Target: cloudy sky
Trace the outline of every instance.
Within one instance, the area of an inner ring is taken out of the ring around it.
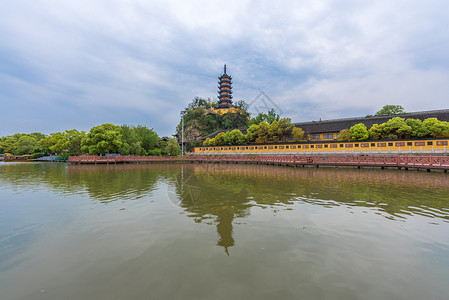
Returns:
[[[263,91],[284,115],[295,122],[373,114],[385,104],[400,104],[408,111],[442,109],[449,108],[449,1],[431,0],[322,1],[318,0],[286,1],[243,1],[69,0],[15,0],[1,2],[0,8],[0,136],[20,132],[52,132],[75,128],[85,130],[102,123],[145,125],[156,130],[162,136],[172,135],[179,120],[179,113],[195,96],[217,98],[217,79],[226,63],[233,78],[234,99],[251,102]]]

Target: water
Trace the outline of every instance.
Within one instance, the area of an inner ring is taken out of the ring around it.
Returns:
[[[0,299],[283,299],[447,299],[449,294],[449,176],[445,174],[379,170],[318,169],[249,165],[186,164],[85,166],[54,163],[0,163]]]

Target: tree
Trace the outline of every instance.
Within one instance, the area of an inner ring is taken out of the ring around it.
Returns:
[[[260,123],[257,128],[257,138],[259,141],[260,142],[266,142],[267,138],[268,140],[269,132],[269,127],[270,125],[264,121]]]
[[[385,123],[381,123],[383,124],[373,124],[373,126],[368,130],[369,134],[372,139],[381,139],[384,137],[385,133]]]
[[[137,138],[137,139],[140,143],[141,147],[147,152],[156,148],[159,148],[159,145],[160,139],[156,132],[152,129],[147,128],[146,126],[139,125],[136,127],[132,127],[136,134]]]
[[[279,125],[277,121],[275,120],[269,125],[268,130],[268,138],[270,139],[277,140],[278,138],[278,133]]]
[[[195,97],[188,105],[188,109],[192,110],[199,107],[209,108],[214,105],[216,105],[216,101],[213,100],[209,98],[207,99],[201,98],[199,97]]]
[[[51,140],[52,145],[49,148],[50,151],[49,152],[53,154],[61,154],[64,152],[66,152],[66,142],[67,142],[63,133],[59,132],[54,133],[50,134]]]
[[[13,136],[5,136],[0,138],[0,153],[13,153],[16,146],[15,143],[16,142]]]
[[[167,146],[165,148],[166,153],[171,156],[176,156],[180,154],[181,152],[181,148],[176,138],[169,138],[167,142]]]
[[[247,111],[249,106],[244,100],[240,100],[236,102],[235,101],[235,106],[242,110]]]
[[[432,137],[448,137],[449,135],[449,123],[444,121],[441,121],[436,118],[428,118],[423,121],[423,124],[427,129]]]
[[[121,136],[121,130],[120,126],[112,124],[107,123],[91,128],[85,139],[83,139],[82,144],[82,150],[84,153],[88,153],[92,155],[96,155],[104,153],[118,153],[122,145]]]
[[[215,138],[213,138],[209,140],[209,146],[215,146],[216,145],[216,141]]]
[[[220,132],[217,136],[215,136],[216,145],[224,145],[225,143],[225,134],[224,132]]]
[[[362,123],[360,123],[355,125],[350,128],[351,138],[353,140],[367,140],[369,137],[369,133],[367,127]]]
[[[408,126],[410,126],[411,130],[410,135],[411,137],[415,137],[420,138],[428,136],[430,133],[430,132],[420,119],[406,119],[405,121]]]
[[[210,138],[206,138],[203,143],[204,146],[209,146],[210,145],[210,141],[211,139]]]
[[[387,138],[394,139],[398,139],[404,138],[410,135],[412,128],[408,125],[406,123],[404,118],[396,117],[394,117],[386,122],[385,125],[385,133],[387,134]]]
[[[351,133],[348,129],[344,129],[340,131],[337,137],[337,140],[342,141],[347,141],[351,140]]]
[[[255,117],[251,119],[250,118],[249,125],[253,125],[253,124],[257,125],[264,121],[268,123],[268,124],[272,124],[275,121],[279,121],[280,117],[276,112],[274,109],[272,109],[266,113],[260,113]]]
[[[303,139],[305,133],[302,129],[298,127],[294,127],[292,130],[292,136],[295,141],[299,141]]]
[[[68,154],[72,154],[77,155],[82,153],[81,150],[81,144],[83,139],[85,138],[86,134],[84,131],[79,131],[75,129],[71,129],[73,130],[66,130],[64,136],[65,134],[66,144],[66,149]]]
[[[246,140],[249,142],[254,142],[258,136],[257,133],[258,129],[258,125],[253,124],[247,129]]]
[[[294,127],[295,126],[291,123],[291,119],[289,118],[283,118],[278,121],[277,136],[281,138],[280,139],[285,141],[286,140],[290,137],[292,136],[292,131]]]
[[[236,129],[234,130],[233,130],[229,133],[229,137],[230,145],[241,145],[245,143],[246,141],[245,137],[240,130]]]
[[[121,125],[120,128],[122,146],[119,150],[120,154],[125,155],[131,154],[134,155],[138,155],[147,154],[145,150],[141,147],[141,142],[134,127],[126,125]]]
[[[224,144],[227,145],[232,145],[233,143],[232,139],[231,138],[230,131],[227,131],[224,136]]]
[[[402,106],[398,105],[385,105],[384,107],[377,112],[376,113],[377,116],[388,115],[394,115],[401,114],[405,113],[404,109]]]
[[[71,130],[67,130],[63,132],[58,132],[52,133],[39,141],[38,144],[41,150],[46,153],[56,154],[71,155],[76,155],[81,154],[81,145],[82,141],[85,136],[85,132],[73,129]]]
[[[14,154],[22,155],[27,154],[31,154],[37,146],[37,141],[34,135],[23,134],[18,140],[17,143],[17,149]]]

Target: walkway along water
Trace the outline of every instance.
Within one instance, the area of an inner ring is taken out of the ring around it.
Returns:
[[[442,170],[446,173],[449,168],[449,156],[411,156],[405,155],[383,156],[356,156],[350,155],[344,156],[340,155],[328,156],[293,155],[275,156],[244,156],[246,155],[238,156],[234,155],[228,156],[214,156],[207,155],[203,156],[177,156],[173,157],[167,156],[69,156],[68,163],[85,164],[106,164],[129,163],[173,162],[218,163],[241,163],[268,164],[292,166],[341,166],[368,167],[395,168],[408,170],[410,168],[414,169],[437,170]]]

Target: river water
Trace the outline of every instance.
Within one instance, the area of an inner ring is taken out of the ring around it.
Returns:
[[[75,165],[58,163],[0,163],[0,299],[318,299],[447,299],[449,294],[449,174],[381,170],[328,169],[299,168],[253,165],[184,164]]]

